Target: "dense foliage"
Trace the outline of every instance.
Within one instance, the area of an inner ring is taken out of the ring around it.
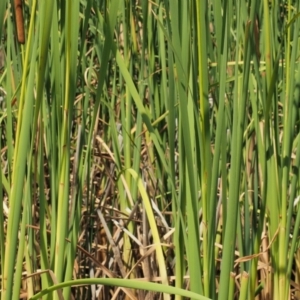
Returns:
[[[299,203],[299,173],[300,159],[299,134],[300,80],[299,21],[300,1],[166,0],[104,0],[10,1],[0,1],[0,31],[1,37],[0,60],[0,137],[1,161],[0,194],[3,209],[0,213],[0,247],[1,299],[71,299],[171,299],[173,293],[176,299],[300,299],[300,255],[298,240],[300,222]]]

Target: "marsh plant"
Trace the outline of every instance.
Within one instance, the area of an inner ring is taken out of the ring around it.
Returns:
[[[300,299],[299,202],[299,169],[300,161],[299,132],[300,80],[299,21],[300,1],[166,0],[98,0],[16,1],[2,0],[0,4],[0,121],[0,141],[1,157],[0,196],[3,208],[0,212],[0,263],[1,299],[231,299]]]

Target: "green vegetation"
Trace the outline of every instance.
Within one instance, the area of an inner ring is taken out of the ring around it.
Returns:
[[[23,22],[14,8],[17,1],[0,1],[0,97],[1,113],[0,141],[1,157],[0,195],[3,208],[0,212],[0,263],[1,299],[174,299],[220,299],[275,299],[300,299],[300,251],[298,235],[300,224],[299,200],[300,134],[300,56],[299,21],[300,1],[166,0],[66,0],[48,1],[24,0],[22,8]],[[21,43],[23,26],[26,43]]]

